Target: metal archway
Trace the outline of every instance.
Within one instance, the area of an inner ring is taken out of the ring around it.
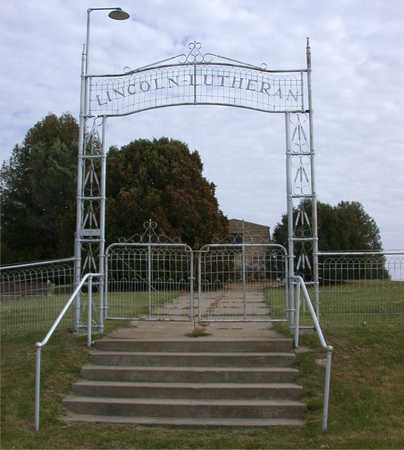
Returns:
[[[309,40],[307,38],[306,53],[306,67],[301,69],[277,70],[246,63],[211,53],[203,53],[199,42],[190,42],[187,52],[120,74],[86,74],[86,52],[82,56],[79,151],[78,159],[77,200],[75,246],[75,283],[79,283],[82,276],[87,272],[104,273],[105,235],[106,161],[105,129],[107,118],[129,115],[158,108],[185,105],[218,105],[242,108],[268,113],[285,114],[286,155],[286,180],[288,227],[288,254],[290,279],[298,272],[311,272],[309,283],[315,285],[315,304],[318,312],[319,304],[318,281],[318,258],[317,205],[315,183],[315,157],[313,143],[313,116],[311,90],[311,56]],[[311,218],[300,205],[302,200],[311,202]],[[80,328],[80,299],[76,304],[76,328]],[[103,277],[99,292],[103,292]],[[299,256],[295,259],[296,248]],[[293,214],[298,205],[297,214]],[[294,294],[291,288],[289,296]]]

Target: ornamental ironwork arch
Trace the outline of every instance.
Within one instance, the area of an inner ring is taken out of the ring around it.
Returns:
[[[311,90],[311,51],[308,37],[306,51],[306,67],[286,70],[268,68],[265,64],[256,65],[211,53],[204,53],[200,42],[192,41],[185,52],[157,62],[118,74],[86,74],[86,51],[82,53],[80,124],[77,188],[77,200],[75,246],[75,280],[77,285],[86,272],[104,273],[106,184],[106,150],[105,129],[107,118],[124,116],[158,108],[189,105],[217,105],[241,108],[268,113],[284,114],[286,143],[286,187],[287,197],[289,274],[291,278],[296,273],[305,274],[307,281],[315,286],[315,303],[318,311],[319,302],[318,283],[318,257],[317,210],[313,138],[313,116]],[[76,303],[76,328],[80,326],[80,301]],[[101,277],[99,292],[103,292],[103,277]],[[310,216],[305,209],[309,202],[311,207]]]

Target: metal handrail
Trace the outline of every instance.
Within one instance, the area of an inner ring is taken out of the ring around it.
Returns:
[[[40,386],[41,364],[41,354],[42,348],[46,345],[63,318],[65,314],[81,290],[84,284],[88,281],[88,309],[87,332],[87,345],[89,348],[92,344],[92,281],[93,277],[98,277],[103,276],[99,273],[87,273],[82,279],[66,303],[59,315],[54,322],[43,340],[36,343],[36,357],[35,380],[35,430],[39,432],[40,412]]]
[[[296,349],[299,345],[299,335],[300,329],[299,325],[300,307],[300,288],[303,292],[303,295],[305,300],[321,345],[326,352],[326,362],[324,382],[323,408],[322,427],[323,432],[326,432],[328,428],[328,421],[329,401],[330,393],[331,371],[333,347],[327,344],[318,319],[313,306],[303,278],[299,276],[290,277],[297,282],[298,289],[296,299],[295,329],[294,332],[294,345]]]

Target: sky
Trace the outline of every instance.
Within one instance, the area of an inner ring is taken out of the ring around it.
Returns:
[[[379,226],[384,249],[404,249],[404,0],[217,0],[119,0],[112,2],[101,0],[11,0],[3,3],[0,18],[0,55],[2,63],[0,74],[0,160],[8,159],[14,145],[22,141],[28,129],[47,114],[69,112],[78,117],[81,51],[85,36],[86,8],[120,6],[131,14],[130,21],[111,21],[105,12],[94,12],[91,21],[90,73],[121,73],[126,67],[134,68],[181,53],[192,40],[201,41],[203,50],[275,69],[304,67],[306,37],[311,37],[314,137],[318,200],[333,204],[343,201],[360,201]],[[135,139],[166,136],[182,140],[199,151],[204,165],[204,175],[217,186],[217,195],[221,209],[230,218],[237,218],[268,225],[273,229],[286,209],[284,118],[280,115],[225,107],[200,106],[165,108],[109,120],[108,145],[123,145]]]

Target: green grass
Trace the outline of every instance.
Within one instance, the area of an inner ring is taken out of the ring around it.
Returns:
[[[23,335],[35,331],[39,331],[46,332],[58,315],[66,303],[70,295],[70,292],[48,295],[27,295],[0,302],[0,326],[2,335]],[[147,292],[115,292],[109,294],[109,315],[128,318],[141,317],[148,314],[149,297]],[[153,293],[152,302],[154,306],[153,313],[157,313],[160,306],[172,302],[178,295],[178,291],[165,291]],[[63,329],[68,329],[72,327],[74,305],[72,305],[60,326]],[[87,294],[81,294],[81,316],[85,322],[87,319]],[[94,293],[93,298],[94,312],[95,316],[99,303],[99,295]]]
[[[300,381],[304,386],[308,409],[305,428],[237,429],[200,429],[92,424],[66,424],[60,420],[62,413],[62,398],[70,391],[72,382],[79,377],[80,366],[87,361],[87,352],[83,338],[75,337],[66,331],[57,332],[43,352],[41,428],[39,434],[33,431],[34,383],[34,342],[43,336],[39,333],[31,333],[24,336],[3,339],[1,346],[1,440],[1,448],[35,448],[39,449],[60,448],[278,448],[402,448],[404,441],[404,325],[379,328],[346,328],[326,329],[325,333],[328,341],[335,349],[333,362],[329,433],[321,434],[321,419],[323,370],[314,361],[324,356],[314,335],[302,336],[302,345],[309,346],[312,351],[297,355],[301,372]]]
[[[401,324],[404,318],[404,282],[363,280],[363,281],[352,282],[331,286],[320,286],[320,315],[322,324],[326,326],[358,326],[390,324]],[[284,290],[269,288],[265,294],[266,301],[271,307],[277,316],[284,306]],[[307,310],[302,302],[302,324],[311,324],[311,320]],[[314,306],[314,288],[308,288],[309,294]]]
[[[147,315],[149,311],[149,297],[148,292],[113,292],[108,295],[108,304],[109,306],[108,313],[110,317],[141,317]],[[179,291],[155,291],[152,295],[152,313],[157,314],[163,311],[164,306],[172,302],[179,295]]]

